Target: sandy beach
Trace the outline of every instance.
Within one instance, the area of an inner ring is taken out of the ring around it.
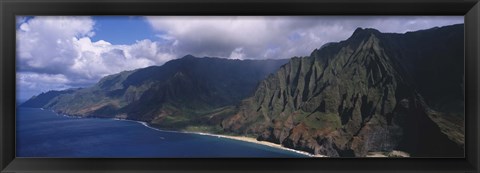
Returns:
[[[125,121],[129,121],[139,123],[146,127],[157,131],[177,133],[184,133],[202,135],[210,136],[215,137],[224,138],[241,141],[253,143],[266,146],[275,148],[289,151],[304,155],[310,157],[328,157],[328,156],[317,154],[316,155],[303,151],[296,150],[279,145],[281,144],[276,144],[271,142],[263,141],[259,141],[256,139],[251,137],[241,136],[222,135],[218,134],[214,134],[202,132],[182,131],[164,130],[156,128],[151,126],[147,123],[145,122],[125,119],[115,118],[110,118],[114,120]],[[410,157],[409,153],[408,153],[401,151],[394,150],[394,151],[386,153],[384,152],[370,152],[365,156],[368,157]],[[74,116],[63,115],[63,116],[74,117]]]
[[[217,137],[226,138],[236,140],[258,144],[276,148],[284,150],[286,150],[294,152],[305,155],[311,157],[327,157],[327,156],[316,154],[318,155],[314,155],[307,152],[303,151],[296,150],[284,147],[278,144],[273,143],[265,141],[259,141],[254,138],[242,136],[236,136],[222,135],[206,133],[198,132],[185,132],[187,133],[191,133],[195,134],[212,136]]]
[[[273,143],[265,141],[259,141],[254,138],[242,136],[237,136],[223,135],[215,134],[200,132],[180,131],[164,130],[158,129],[149,125],[148,123],[140,121],[130,120],[126,119],[112,118],[113,120],[128,121],[136,122],[141,124],[146,127],[154,130],[166,132],[181,133],[185,133],[203,135],[216,137],[225,138],[236,140],[253,143],[262,145],[276,148],[293,152],[307,156],[312,157],[327,157],[327,156],[316,154],[318,155],[314,155],[310,153],[303,151],[296,150],[284,147],[278,144]]]

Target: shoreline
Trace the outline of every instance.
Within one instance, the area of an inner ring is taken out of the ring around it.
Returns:
[[[138,123],[150,129],[162,132],[180,133],[189,134],[194,134],[206,136],[216,137],[223,138],[240,141],[257,144],[287,151],[294,152],[298,154],[299,154],[310,157],[328,157],[328,156],[317,154],[315,155],[308,152],[304,151],[297,150],[285,147],[279,144],[274,143],[266,141],[259,141],[256,139],[251,137],[241,136],[224,135],[220,134],[215,134],[203,132],[182,131],[166,130],[159,129],[151,126],[146,122],[126,119],[116,118],[105,118],[91,117],[87,117],[90,118],[107,119],[119,121],[128,121]],[[59,116],[62,116],[72,118],[82,118],[84,117],[73,116],[65,114],[61,114],[57,113],[52,110],[50,110]]]
[[[167,132],[175,133],[194,134],[215,137],[223,138],[240,141],[257,144],[287,151],[293,152],[310,157],[328,157],[326,156],[317,154],[317,155],[312,154],[305,151],[302,151],[289,148],[281,146],[281,145],[266,141],[258,141],[257,139],[249,137],[243,136],[233,136],[229,135],[215,134],[203,132],[182,131],[164,130],[160,129],[150,126],[148,123],[140,121],[131,120],[125,119],[112,118],[110,119],[121,121],[129,121],[139,123],[146,127],[156,131]]]
[[[199,132],[185,132],[188,133],[196,134],[200,135],[211,136],[215,137],[224,138],[241,141],[246,142],[253,143],[279,149],[293,152],[307,156],[312,157],[328,157],[326,156],[317,154],[317,155],[312,154],[305,151],[302,151],[289,148],[281,146],[280,144],[276,144],[271,142],[265,141],[259,141],[254,138],[242,136],[236,136],[224,135],[207,133]]]
[[[183,131],[168,130],[164,130],[151,126],[146,122],[127,119],[119,118],[112,118],[90,117],[86,117],[87,118],[103,119],[107,119],[121,121],[128,121],[138,123],[148,128],[156,131],[165,132],[175,133],[192,134],[222,138],[246,142],[266,146],[273,148],[279,149],[292,152],[306,156],[311,157],[328,157],[328,156],[317,154],[312,154],[308,152],[289,148],[282,146],[282,145],[266,141],[259,141],[255,138],[243,136],[237,136],[218,134],[214,134],[205,132]],[[394,150],[388,153],[380,152],[369,152],[364,158],[379,157],[391,157],[392,154],[395,157],[410,157],[410,154],[403,151]],[[68,114],[61,114],[57,113],[52,110],[49,110],[53,112],[58,116],[61,116],[71,118],[86,118],[84,117],[66,115]],[[39,109],[44,110],[43,107]]]

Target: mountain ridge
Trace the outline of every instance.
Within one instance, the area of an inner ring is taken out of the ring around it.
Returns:
[[[58,113],[84,117],[111,117],[136,120],[165,125],[164,121],[172,121],[185,120],[192,121],[197,119],[194,115],[202,115],[217,108],[235,103],[247,96],[252,92],[258,82],[281,65],[287,62],[287,60],[230,60],[210,57],[198,58],[188,55],[184,57],[170,61],[161,66],[152,66],[140,69],[118,73],[104,77],[98,83],[91,87],[78,90],[72,93],[58,94],[48,100],[36,100],[43,103],[40,107],[53,110]],[[182,127],[174,127],[175,122],[165,122],[174,130]],[[30,106],[25,103],[20,106]],[[36,99],[32,97],[31,102]]]
[[[392,48],[397,41],[403,41],[413,45],[406,48],[416,51],[429,53],[422,57],[430,61],[433,57],[446,62],[456,61],[452,65],[459,64],[455,57],[463,58],[463,52],[456,48],[464,44],[458,44],[462,39],[463,25],[455,25],[432,30],[419,31],[441,33],[446,30],[455,30],[456,35],[448,37],[437,35],[443,40],[437,43],[430,43],[432,47],[439,47],[434,44],[446,44],[454,48],[437,50],[442,53],[432,53],[415,46],[424,42],[421,37],[428,38],[432,33],[383,34],[373,29],[357,29],[348,40],[330,44],[312,52],[310,56],[302,58],[294,58],[280,69],[275,75],[264,80],[253,97],[246,99],[237,113],[223,120],[222,127],[234,133],[258,136],[258,140],[264,140],[313,153],[334,156],[365,156],[370,151],[391,151],[395,149],[405,150],[419,157],[443,155],[454,156],[463,156],[462,128],[458,128],[450,132],[442,128],[453,126],[440,118],[436,119],[441,114],[451,114],[451,112],[433,111],[432,106],[439,99],[426,97],[429,92],[424,90],[445,80],[436,80],[431,83],[421,83],[418,76],[432,77],[431,74],[443,69],[431,68],[434,72],[427,71],[428,75],[419,75],[417,71],[426,67],[420,65],[409,68],[399,62],[411,57],[421,57],[415,54],[405,56],[396,52],[406,49],[401,47]],[[446,93],[450,91],[461,92],[461,82],[455,83],[456,88],[442,87],[430,89],[438,93]],[[461,78],[463,73],[457,65],[450,68],[453,77],[447,79]],[[417,135],[419,125],[424,125],[427,132]],[[433,137],[432,141],[417,139],[429,135]],[[445,94],[448,100],[459,96]],[[420,37],[418,40],[407,40],[413,37]],[[446,107],[453,107],[451,103],[446,103]],[[443,41],[453,39],[453,42]],[[416,61],[410,59],[407,63]],[[464,104],[459,101],[458,105]]]
[[[124,72],[104,77],[93,87],[50,96],[47,103],[37,104],[60,113],[79,116],[111,117],[144,121],[158,128],[251,136],[261,140],[280,144],[289,148],[335,157],[364,157],[370,152],[399,150],[406,151],[415,157],[444,156],[462,157],[464,148],[463,107],[463,62],[456,58],[463,58],[463,24],[403,33],[384,33],[372,28],[357,28],[347,40],[323,45],[306,57],[294,57],[288,60],[228,60],[217,58],[197,58],[191,55],[156,66]]]

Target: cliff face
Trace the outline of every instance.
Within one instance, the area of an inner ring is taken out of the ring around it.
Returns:
[[[239,107],[238,112],[222,121],[222,126],[226,131],[257,136],[259,140],[271,141],[288,147],[331,156],[364,156],[370,151],[381,151],[402,150],[409,152],[414,156],[463,156],[463,53],[463,24],[403,34],[385,34],[373,29],[357,29],[350,38],[342,42],[329,44],[314,52],[309,57],[294,58],[275,73],[262,81],[252,97],[245,99]],[[444,119],[455,119],[455,121],[449,121]]]
[[[163,65],[123,72],[105,77],[94,86],[83,89],[47,92],[31,99],[20,106],[48,108],[60,113],[85,117],[114,117],[143,121],[164,129],[214,132],[254,136],[258,139],[281,144],[287,147],[313,153],[337,157],[364,157],[370,152],[388,152],[394,150],[406,151],[415,157],[437,157],[463,156],[464,140],[464,82],[463,25],[454,25],[402,34],[382,33],[374,29],[357,29],[348,40],[327,44],[305,57],[295,57],[289,60],[230,60],[215,58],[197,58],[190,56],[170,61]]]
[[[189,55],[182,58],[170,61],[161,66],[154,66],[132,71],[127,71],[105,77],[94,86],[72,92],[63,92],[47,99],[37,99],[46,98],[47,94],[42,94],[35,98],[30,99],[27,103],[37,103],[33,107],[41,107],[54,110],[59,113],[77,116],[87,117],[91,116],[98,117],[111,117],[131,119],[152,123],[164,128],[181,129],[198,124],[205,125],[207,120],[206,113],[222,111],[221,107],[235,104],[252,94],[259,81],[263,80],[268,74],[273,72],[289,60],[232,60],[217,58],[197,58]],[[20,106],[32,107],[32,104],[24,104]]]

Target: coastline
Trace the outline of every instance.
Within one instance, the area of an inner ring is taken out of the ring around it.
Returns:
[[[138,123],[148,128],[156,131],[165,132],[175,133],[192,134],[207,136],[222,138],[246,142],[270,147],[274,148],[288,151],[303,155],[310,157],[328,157],[328,156],[317,154],[312,154],[308,152],[304,151],[297,150],[285,147],[279,144],[274,143],[266,141],[259,141],[256,139],[251,137],[241,136],[226,135],[220,134],[215,134],[204,132],[186,131],[164,130],[151,126],[146,122],[127,119],[119,118],[112,118],[90,117],[83,117],[75,116],[64,114],[57,113],[52,110],[49,110],[53,112],[58,116],[61,116],[71,118],[86,118],[107,119],[121,121],[128,121]],[[369,152],[364,158],[373,157],[410,157],[410,154],[403,151],[395,150],[389,152]],[[43,107],[39,109],[44,110]]]
[[[214,134],[199,132],[185,132],[188,133],[203,135],[216,137],[225,138],[246,142],[253,143],[257,144],[271,147],[275,148],[289,151],[304,155],[311,157],[327,157],[327,156],[316,154],[318,155],[314,155],[304,151],[296,150],[289,148],[284,147],[279,144],[272,143],[267,141],[259,141],[254,138],[242,136],[236,136],[224,135]]]
[[[139,121],[126,119],[116,118],[99,118],[102,119],[107,119],[119,121],[128,121],[138,123],[144,126],[153,130],[164,132],[178,133],[193,134],[208,136],[223,138],[240,141],[247,142],[279,149],[297,153],[298,154],[304,155],[310,157],[328,157],[328,156],[317,154],[316,155],[303,151],[293,149],[285,147],[281,145],[266,141],[259,141],[256,139],[251,137],[241,136],[237,136],[225,135],[208,133],[202,132],[182,131],[164,130],[156,128],[151,126],[146,122]],[[72,118],[82,118],[84,117],[73,116],[65,114],[61,114],[57,113],[52,110],[49,110],[55,113],[59,116],[62,116]],[[90,118],[97,118],[95,117],[87,117]]]
[[[279,144],[272,143],[267,141],[259,141],[254,138],[242,136],[234,136],[228,135],[214,134],[202,132],[181,131],[164,130],[156,128],[151,126],[147,123],[146,122],[131,120],[125,119],[111,118],[114,120],[125,121],[129,121],[139,123],[148,128],[158,131],[166,132],[179,133],[194,134],[206,136],[210,136],[214,137],[225,138],[240,141],[252,143],[270,147],[288,151],[298,153],[296,154],[301,154],[310,157],[328,157],[326,156],[317,154],[317,155],[312,154],[307,152],[284,147]]]
[[[251,137],[226,135],[208,133],[204,132],[180,131],[166,130],[159,129],[151,126],[146,122],[139,121],[120,118],[99,118],[102,119],[107,119],[119,121],[128,121],[138,123],[144,126],[153,130],[164,132],[179,133],[194,134],[208,136],[223,138],[240,141],[247,142],[279,149],[297,153],[298,154],[304,155],[310,157],[328,157],[328,156],[317,154],[316,155],[303,151],[293,149],[282,146],[282,145],[266,141],[259,141],[256,139]],[[73,116],[65,114],[56,113],[55,111],[51,110],[49,110],[60,116],[62,116],[72,118],[82,118],[84,117]],[[90,118],[98,118],[96,117],[87,117]],[[41,108],[39,109],[43,110],[45,109]]]

